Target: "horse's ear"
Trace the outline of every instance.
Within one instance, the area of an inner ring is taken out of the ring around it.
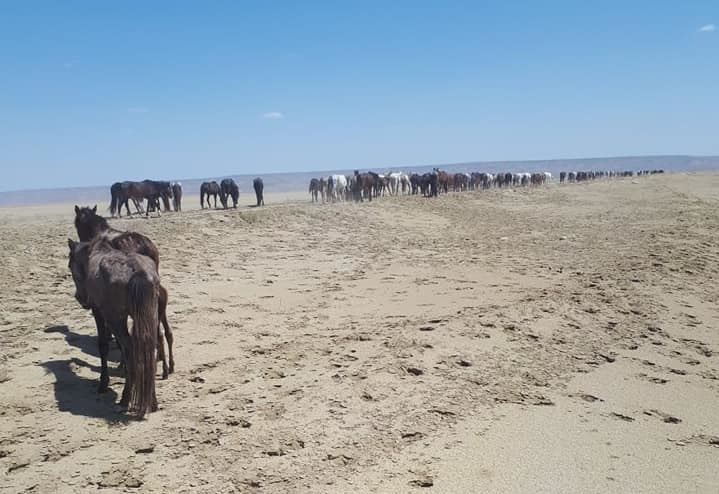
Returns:
[[[69,238],[68,239],[68,245],[71,251],[75,250],[76,242]]]
[[[80,209],[76,204],[75,206],[75,210],[76,214],[79,214],[80,213]]]
[[[94,205],[93,210],[92,208],[93,213],[96,213],[97,209],[97,205]]]

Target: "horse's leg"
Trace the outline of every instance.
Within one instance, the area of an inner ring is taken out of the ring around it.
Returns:
[[[107,322],[109,328],[116,338],[122,350],[123,355],[122,359],[124,363],[126,371],[125,382],[121,398],[119,405],[123,407],[127,407],[129,403],[129,394],[133,384],[134,373],[130,364],[133,354],[135,350],[132,345],[127,325],[127,318]]]
[[[161,287],[159,301],[160,306],[159,311],[160,320],[164,328],[164,333],[166,341],[167,341],[169,357],[169,365],[168,372],[173,374],[174,370],[173,343],[174,339],[173,334],[168,322],[166,314],[166,310],[168,301],[168,295],[164,287]],[[163,364],[164,366],[164,359]]]
[[[157,342],[158,358],[162,361],[163,367],[163,371],[162,378],[166,380],[170,371],[168,367],[167,359],[165,354],[163,333],[160,327],[161,322],[165,329],[164,333],[166,336],[169,332],[168,343],[172,338],[166,318],[167,296],[167,291],[162,286],[160,289],[158,301],[158,337]]]
[[[95,320],[98,334],[98,346],[101,362],[100,382],[98,388],[98,393],[103,393],[107,391],[109,386],[109,375],[107,362],[109,351],[109,343],[110,335],[103,318],[96,309],[92,309],[92,313]]]

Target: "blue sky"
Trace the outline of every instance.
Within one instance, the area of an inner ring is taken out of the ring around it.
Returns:
[[[719,31],[719,2],[581,1],[404,2],[76,1],[5,1],[0,5],[0,190],[57,186],[104,184],[123,179],[204,177],[228,174],[351,168],[388,168],[392,166],[486,160],[515,160],[650,154],[719,154]]]

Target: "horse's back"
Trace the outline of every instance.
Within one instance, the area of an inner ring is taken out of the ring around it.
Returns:
[[[103,233],[103,236],[110,242],[111,246],[127,255],[133,254],[137,254],[145,256],[149,258],[153,261],[156,268],[159,268],[159,251],[155,244],[146,236],[138,232],[133,232],[129,231],[125,232],[111,229]]]

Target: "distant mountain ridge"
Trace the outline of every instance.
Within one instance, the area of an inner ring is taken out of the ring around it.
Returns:
[[[461,172],[482,171],[492,173],[500,171],[521,172],[548,171],[556,175],[559,171],[615,170],[662,169],[668,172],[711,170],[719,169],[719,156],[663,155],[659,156],[640,156],[593,158],[514,161],[482,161],[444,164],[388,167],[368,167],[360,170],[372,170],[382,174],[391,171],[399,171],[423,173],[437,167],[450,172]],[[78,187],[0,192],[0,206],[68,202],[84,203],[109,201],[109,184],[102,186]],[[294,192],[306,190],[311,178],[333,174],[353,174],[352,168],[320,171],[280,173],[264,173],[229,175],[238,182],[241,192],[249,194],[252,190],[252,181],[254,177],[261,176],[265,184],[265,190],[275,192]],[[199,194],[200,183],[209,180],[219,180],[227,176],[217,176],[208,178],[180,179],[186,195]],[[158,177],[147,178],[177,180],[176,178]]]

